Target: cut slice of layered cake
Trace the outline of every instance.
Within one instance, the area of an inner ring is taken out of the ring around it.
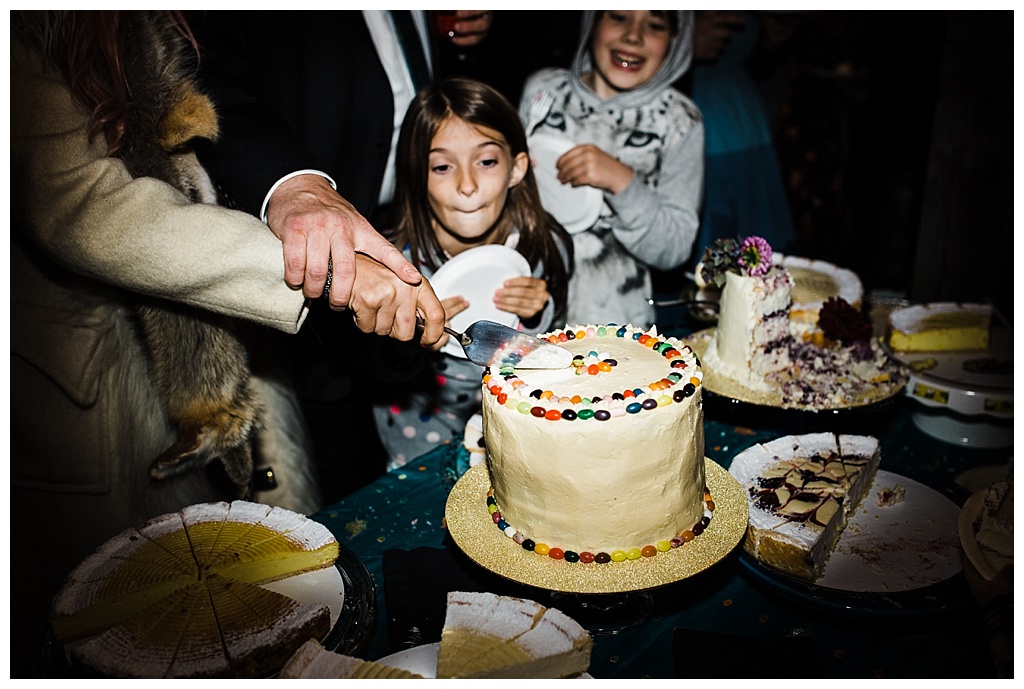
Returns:
[[[216,533],[216,540],[207,552],[200,551],[199,558],[204,574],[217,574],[252,584],[265,584],[289,576],[331,565],[338,559],[338,542],[327,527],[287,509],[237,501],[227,506],[226,502],[207,506],[206,520],[184,521],[190,542],[200,549],[205,548],[205,537]]]
[[[592,639],[585,629],[562,612],[525,599],[474,592],[451,592],[448,596],[446,618],[441,637],[437,670],[438,678],[562,678],[579,676],[589,668]]]
[[[280,672],[280,679],[420,679],[421,675],[375,662],[333,652],[326,649],[317,641],[311,640],[303,644],[287,662]]]
[[[752,446],[735,457],[729,468],[748,496],[750,518],[743,546],[749,554],[776,570],[807,581],[813,581],[819,577],[850,517],[870,489],[880,460],[879,442],[874,437],[819,433],[796,436],[786,436],[764,444]]]

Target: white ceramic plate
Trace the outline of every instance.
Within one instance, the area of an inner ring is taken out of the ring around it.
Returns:
[[[343,578],[339,569],[335,566],[301,574],[281,580],[262,585],[262,587],[288,596],[302,603],[324,603],[330,608],[331,622],[332,629],[339,620],[345,595]]]
[[[484,448],[482,414],[478,413],[470,417],[465,426],[464,433],[463,445],[470,454],[470,467],[484,460],[486,456]]]
[[[545,209],[560,222],[569,233],[578,233],[590,228],[598,218],[603,204],[603,192],[599,189],[589,186],[573,187],[558,180],[556,164],[558,159],[577,144],[569,139],[547,133],[532,135],[528,141],[531,158],[534,162],[534,174],[536,178],[542,203]]]
[[[848,523],[817,585],[845,591],[887,593],[922,588],[944,581],[961,571],[961,552],[957,528],[960,509],[952,500],[931,488],[899,474],[879,469],[869,492]],[[878,492],[884,488],[893,488],[899,484],[906,490],[903,502],[883,507],[878,504]]]
[[[439,648],[438,642],[419,646],[395,653],[377,661],[381,664],[419,674],[426,678],[436,678],[436,671]],[[589,673],[584,673],[579,677],[583,679],[593,679]]]
[[[502,245],[486,245],[464,251],[443,264],[429,281],[439,299],[460,295],[469,302],[469,307],[451,319],[452,328],[462,333],[470,324],[480,320],[490,320],[516,329],[519,322],[517,315],[498,309],[493,302],[493,294],[507,280],[514,277],[529,276],[531,271],[528,261],[518,251]],[[442,351],[465,359],[463,348],[450,337]]]
[[[959,536],[965,555],[975,568],[986,580],[991,581],[1007,563],[994,553],[983,548],[979,543],[975,523],[981,515],[984,505],[987,489],[983,489],[973,494],[964,505],[959,518]]]
[[[799,587],[859,594],[885,595],[925,588],[947,580],[962,570],[958,525],[960,508],[950,499],[933,489],[907,477],[884,470],[878,470],[870,490],[850,519],[824,569],[822,576],[811,585],[792,579]],[[878,495],[883,488],[893,489],[901,485],[905,491],[903,501],[887,506],[879,506]],[[791,578],[758,561],[757,567],[774,572],[783,580]]]

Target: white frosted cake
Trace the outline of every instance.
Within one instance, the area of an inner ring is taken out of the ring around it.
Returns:
[[[754,390],[770,391],[773,386],[766,378],[770,373],[786,369],[791,363],[789,358],[791,293],[794,283],[788,271],[780,267],[773,267],[765,275],[755,276],[728,272],[721,298],[718,323],[705,356],[708,367]]]
[[[709,525],[714,505],[705,488],[701,365],[689,346],[679,340],[629,326],[580,325],[554,331],[541,337],[570,350],[575,356],[572,367],[555,370],[516,369],[514,356],[487,369],[483,378],[483,427],[492,492],[488,500],[493,519],[500,529],[527,550],[569,562],[604,563],[657,555],[696,537]]]
[[[439,647],[437,674],[438,678],[507,678],[512,679],[577,677],[588,669],[593,642],[588,632],[576,622],[561,612],[529,600],[480,592],[450,592],[448,596],[445,622]]]
[[[289,597],[257,586],[301,573],[332,566],[338,555],[338,542],[326,527],[290,510],[243,501],[200,504],[153,519],[110,540],[72,571],[54,602],[51,621],[55,637],[65,644],[74,660],[106,676],[142,678],[177,677],[261,677],[272,673],[307,639],[324,637],[330,629],[330,611],[326,605],[300,603]]]
[[[748,448],[733,459],[729,471],[749,496],[749,521],[743,548],[753,557],[777,570],[811,582],[820,575],[849,518],[869,490],[880,461],[879,443],[874,437],[817,433],[797,436],[788,436]]]

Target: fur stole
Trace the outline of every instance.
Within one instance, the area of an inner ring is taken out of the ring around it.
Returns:
[[[158,480],[219,461],[241,497],[249,496],[253,474],[253,436],[262,423],[263,411],[254,390],[246,349],[239,339],[231,319],[170,302],[140,297],[137,304],[138,322],[148,350],[153,377],[168,415],[179,431],[177,441],[153,462],[149,475]],[[175,186],[194,202],[217,202],[213,188],[188,144],[198,137],[213,139],[217,136],[217,115],[210,100],[199,92],[193,79],[195,60],[193,48],[159,12],[126,13],[130,26],[126,65],[131,92],[125,143],[118,155],[134,177],[154,177]]]

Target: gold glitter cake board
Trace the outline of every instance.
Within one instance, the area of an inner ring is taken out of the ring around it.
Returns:
[[[705,354],[715,332],[715,328],[710,328],[690,334],[681,340],[690,345],[700,360],[704,377],[702,385],[710,392],[742,402],[776,408],[815,412],[833,410],[802,405],[785,404],[781,393],[754,390],[727,376],[715,373],[705,362]],[[834,410],[851,409],[865,406],[888,399],[900,393],[905,388],[905,383],[879,383],[860,393],[856,400],[849,402],[837,401]]]
[[[725,557],[737,546],[746,531],[748,514],[748,503],[740,485],[726,470],[706,457],[706,480],[715,508],[709,527],[691,542],[655,556],[604,564],[566,562],[525,550],[497,528],[488,511],[486,501],[490,478],[485,461],[470,468],[453,487],[446,504],[446,517],[448,529],[457,545],[479,565],[510,580],[552,591],[586,594],[617,593],[648,589],[673,583],[700,573]]]

